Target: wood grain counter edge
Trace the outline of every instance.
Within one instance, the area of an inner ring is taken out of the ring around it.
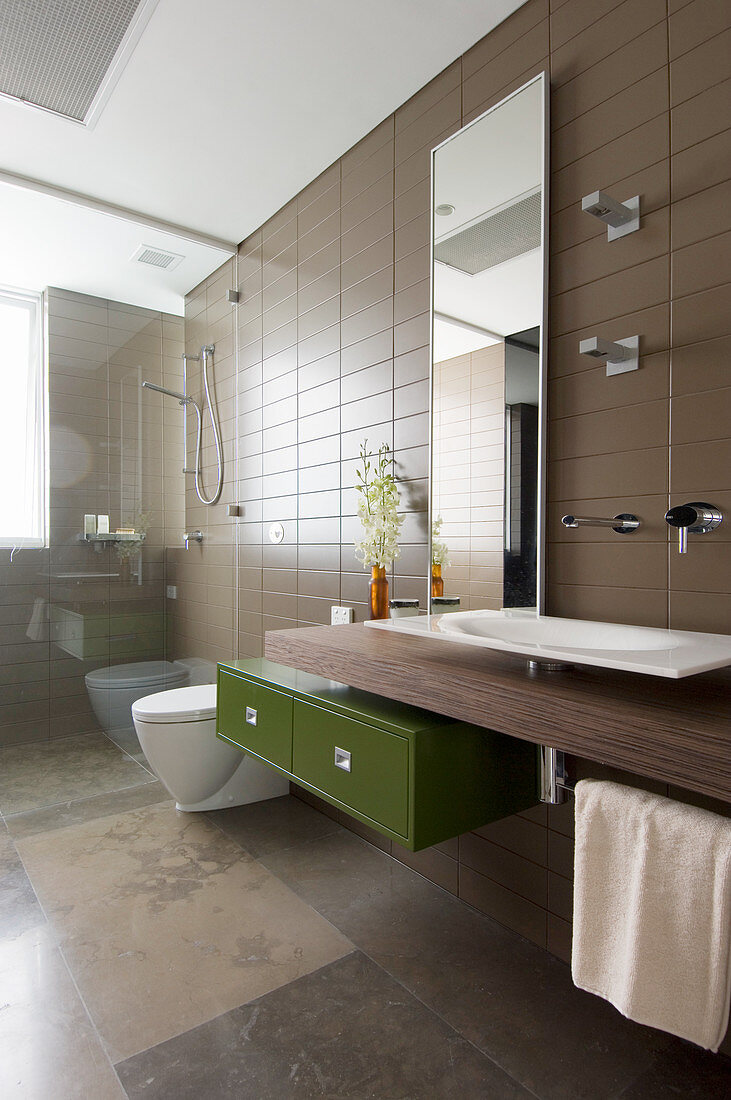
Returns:
[[[524,658],[494,651],[469,650],[453,643],[385,634],[357,625],[310,627],[265,633],[265,656],[270,660],[389,698],[539,744],[546,744],[588,759],[731,802],[731,669],[675,680],[583,666],[564,673],[530,673]]]

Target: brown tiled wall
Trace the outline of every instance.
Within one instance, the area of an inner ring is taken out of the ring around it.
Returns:
[[[50,446],[50,524],[48,549],[17,551],[10,565],[10,551],[0,551],[0,746],[98,730],[83,678],[91,670],[122,662],[161,659],[164,655],[164,547],[172,529],[182,526],[184,505],[179,475],[164,485],[161,470],[169,463],[180,465],[182,446],[179,417],[169,420],[157,395],[140,392],[142,378],[180,390],[183,318],[53,288],[47,292]],[[79,540],[85,513],[109,514],[111,529],[136,522],[140,509],[151,521],[142,553],[123,564],[112,547],[99,552]],[[70,624],[84,622],[85,644],[65,643],[63,634]]]
[[[731,10],[725,0],[532,0],[438,76],[241,245],[239,259],[238,355],[240,544],[238,653],[260,654],[264,630],[327,621],[331,602],[353,603],[362,619],[367,581],[353,559],[353,460],[361,438],[394,443],[408,513],[405,548],[394,585],[397,595],[423,594],[428,423],[429,149],[541,70],[550,72],[552,121],[548,609],[555,614],[716,631],[731,631],[729,576],[730,523],[679,558],[662,518],[668,504],[703,498],[731,512],[731,328],[729,250],[729,29]],[[460,896],[565,958],[570,938],[572,847],[570,807],[534,810],[418,854],[393,853]],[[605,228],[580,211],[582,196],[601,187],[622,199],[642,194],[642,231],[608,245]],[[641,334],[641,370],[614,378],[578,355],[579,339],[596,333],[611,338]],[[559,523],[564,511],[602,514],[634,510],[644,522],[638,534],[623,541],[596,530],[564,530]],[[282,546],[271,546],[265,533],[273,520],[283,521],[287,534]],[[577,762],[579,775],[601,770]]]
[[[444,594],[460,593],[460,609],[500,609],[503,605],[503,575],[504,535],[502,525],[505,484],[505,344],[496,344],[434,364],[432,383],[433,448],[432,453],[432,499],[434,514],[442,518],[441,536],[448,546],[450,565],[443,571],[448,579]]]

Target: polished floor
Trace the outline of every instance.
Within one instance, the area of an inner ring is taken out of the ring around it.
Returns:
[[[119,1098],[277,1100],[311,1097],[405,1100],[533,1098],[654,1100],[728,1097],[731,1093],[731,1061],[625,1020],[604,1002],[574,989],[566,965],[472,909],[302,802],[289,796],[252,806],[201,815],[180,814],[133,745],[89,735],[0,750],[0,1097],[66,1100]]]

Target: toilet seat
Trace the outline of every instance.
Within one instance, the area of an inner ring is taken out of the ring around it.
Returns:
[[[132,706],[133,719],[139,719],[147,723],[164,724],[209,720],[216,717],[217,684],[206,684],[177,688],[150,695],[135,702]]]
[[[85,677],[87,687],[106,690],[126,690],[132,688],[150,690],[167,685],[175,686],[185,682],[188,676],[187,670],[167,661],[151,661],[117,665],[91,670]]]

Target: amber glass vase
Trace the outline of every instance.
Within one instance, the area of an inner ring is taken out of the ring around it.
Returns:
[[[432,566],[431,591],[431,597],[439,597],[444,595],[444,581],[441,574],[442,566],[434,563]]]
[[[372,568],[372,577],[370,583],[370,619],[385,619],[389,617],[389,588],[385,568],[375,565]]]

